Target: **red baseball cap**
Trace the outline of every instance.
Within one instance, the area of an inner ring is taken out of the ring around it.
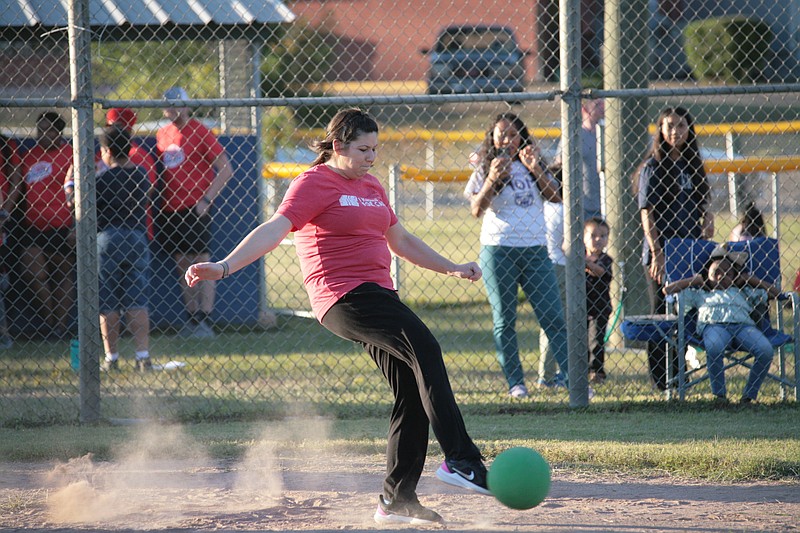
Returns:
[[[120,124],[129,131],[133,129],[137,119],[136,113],[131,108],[110,108],[106,115],[106,122],[108,126],[116,123]]]

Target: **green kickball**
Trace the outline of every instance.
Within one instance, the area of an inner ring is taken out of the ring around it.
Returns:
[[[514,447],[500,453],[491,464],[487,477],[488,488],[501,503],[510,508],[521,510],[531,509],[541,503],[548,495],[551,483],[551,474],[549,464],[539,453],[532,449],[524,447]]]

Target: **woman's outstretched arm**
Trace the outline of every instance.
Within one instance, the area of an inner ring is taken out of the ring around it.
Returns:
[[[409,232],[398,222],[389,228],[386,233],[386,238],[390,249],[394,254],[415,265],[437,272],[473,281],[479,280],[483,274],[477,263],[471,262],[460,264],[455,263],[442,256],[419,238]]]
[[[185,273],[186,282],[190,287],[203,280],[218,280],[243,268],[276,248],[292,229],[292,223],[284,215],[274,215],[271,219],[252,230],[222,261],[216,262],[197,263],[190,266]]]

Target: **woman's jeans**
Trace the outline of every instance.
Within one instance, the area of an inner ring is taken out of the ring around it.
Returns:
[[[523,247],[481,246],[480,259],[484,282],[493,315],[493,333],[497,355],[509,386],[524,385],[524,373],[520,359],[516,328],[518,287],[521,287],[550,343],[550,347],[563,375],[567,377],[567,340],[565,320],[557,278],[545,246]]]
[[[707,360],[707,366],[713,395],[724,397],[726,393],[726,387],[724,373],[724,354],[727,347],[735,340],[737,348],[747,352],[754,356],[754,360],[742,398],[756,399],[761,385],[767,374],[774,355],[774,349],[770,342],[757,327],[743,324],[709,324],[704,327],[702,334]]]

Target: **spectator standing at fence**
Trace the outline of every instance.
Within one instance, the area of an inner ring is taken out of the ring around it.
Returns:
[[[157,131],[157,148],[163,167],[163,189],[161,193],[161,210],[157,222],[159,240],[164,250],[174,258],[180,278],[185,308],[189,320],[180,331],[182,336],[197,338],[211,338],[215,336],[210,319],[213,308],[216,288],[213,280],[202,281],[190,287],[185,282],[183,274],[191,264],[210,261],[211,217],[213,203],[232,175],[232,168],[223,147],[212,133],[199,121],[191,117],[187,107],[168,107],[163,110],[163,115],[171,122]],[[173,87],[165,92],[164,97],[169,100],[189,100],[186,91],[179,87]]]
[[[274,217],[252,231],[222,262],[193,264],[185,274],[190,287],[203,280],[219,280],[255,261],[278,246],[291,231],[295,232],[295,244],[313,311],[323,326],[335,334],[364,346],[391,386],[395,399],[388,438],[387,471],[375,518],[376,522],[439,523],[443,518],[420,504],[415,490],[423,471],[431,426],[446,458],[436,473],[439,480],[489,495],[480,452],[468,434],[453,395],[439,345],[426,325],[396,296],[390,273],[391,252],[420,267],[474,282],[482,276],[477,263],[456,264],[448,260],[406,230],[398,220],[378,179],[368,173],[375,162],[378,143],[378,124],[361,109],[340,109],[327,127],[325,139],[316,143],[317,158],[311,168],[293,180]]]
[[[666,302],[660,287],[664,280],[664,242],[671,238],[712,238],[714,233],[714,217],[710,210],[710,189],[699,150],[692,117],[686,109],[681,107],[667,107],[659,114],[652,146],[634,178],[634,187],[640,211],[644,237],[642,258],[651,302],[651,313],[666,314]],[[648,342],[648,362],[651,379],[659,390],[667,390],[667,355],[664,343]],[[677,357],[675,357],[671,375],[677,375]]]
[[[594,217],[602,217],[602,184],[600,176],[601,162],[598,156],[597,128],[604,115],[604,101],[600,99],[582,101],[582,127],[580,131],[581,145],[583,218],[588,220]],[[562,203],[545,202],[545,215],[548,239],[548,250],[556,272],[562,297],[562,307],[566,300],[565,281],[565,257],[562,249],[563,243],[559,241],[557,250],[553,245],[551,235],[558,232],[563,242],[563,218],[564,211]],[[562,386],[564,382],[556,377],[556,362],[544,329],[540,329],[539,341],[540,347],[539,379],[537,383],[540,387]],[[561,169],[561,143],[559,142],[556,151],[555,168]]]
[[[563,309],[566,301],[566,256],[564,252],[564,207],[562,202],[556,202],[544,201],[544,212],[548,255],[553,265],[557,280]],[[565,387],[564,377],[558,373],[558,366],[552,349],[544,329],[540,327],[539,334],[539,344],[540,350],[538,386],[542,388]],[[561,167],[555,164],[550,168],[555,179],[561,184]]]
[[[152,200],[155,194],[155,189],[158,178],[158,174],[156,164],[152,155],[148,149],[135,141],[131,140],[130,146],[130,151],[128,155],[130,163],[145,170],[147,176],[151,187],[148,193],[148,198]],[[132,136],[134,127],[138,118],[134,110],[127,108],[110,108],[106,115],[106,126],[114,125],[126,131]],[[148,205],[147,212],[147,232],[148,238],[152,240],[154,237],[154,224],[152,217],[151,205]],[[101,171],[102,158],[98,157],[98,175]],[[106,166],[103,162],[102,166]]]
[[[605,336],[612,310],[612,305],[610,288],[613,277],[613,259],[605,252],[608,245],[610,228],[606,221],[599,217],[594,217],[587,220],[584,224],[584,242],[586,258],[586,285],[589,362],[589,378],[591,383],[603,383],[607,376],[605,368]]]
[[[100,323],[106,357],[100,366],[103,371],[117,370],[119,362],[120,313],[124,311],[126,324],[133,336],[136,368],[142,372],[152,369],[149,351],[148,271],[150,259],[150,253],[146,234],[147,230],[146,219],[148,195],[151,185],[144,168],[136,166],[128,157],[131,150],[130,134],[124,129],[112,125],[105,128],[100,140],[102,159],[108,169],[96,177],[98,247]]]
[[[20,180],[19,175],[20,160],[17,142],[0,133],[0,349],[9,349],[14,345],[8,331],[8,321],[5,303],[5,296],[10,284],[9,275],[15,261],[12,249],[8,239],[9,229],[6,225],[14,222],[9,222],[10,214],[14,209],[15,198]]]
[[[480,262],[484,273],[484,282],[493,315],[493,335],[497,354],[512,397],[520,399],[528,396],[519,350],[516,327],[518,290],[521,286],[547,336],[563,377],[567,377],[567,341],[564,314],[555,271],[548,255],[543,201],[560,202],[559,184],[547,167],[524,122],[516,114],[504,113],[496,117],[487,131],[479,151],[478,166],[472,174],[465,189],[465,196],[469,199],[471,215],[482,218]]]
[[[729,252],[722,244],[714,250],[704,271],[688,278],[667,284],[662,291],[666,294],[673,294],[687,289],[685,302],[689,308],[698,308],[697,334],[703,339],[712,394],[721,401],[727,402],[727,393],[724,372],[724,352],[735,341],[740,348],[750,353],[754,358],[740,403],[750,403],[756,400],[761,385],[767,374],[774,355],[773,346],[751,317],[755,308],[766,303],[767,298],[776,298],[781,293],[776,287],[744,271],[743,268],[747,260],[747,252]]]
[[[746,206],[738,223],[732,230],[728,240],[733,242],[750,240],[756,238],[762,238],[767,237],[767,231],[763,216],[760,211],[753,202],[749,202]]]
[[[75,239],[72,212],[65,201],[64,185],[67,172],[72,162],[73,153],[72,146],[63,136],[66,123],[59,113],[50,111],[39,115],[36,122],[37,136],[36,145],[22,155],[22,197],[25,208],[24,230],[21,235],[21,262],[24,279],[32,289],[39,306],[40,315],[49,328],[47,336],[59,339],[68,337],[74,298]]]

